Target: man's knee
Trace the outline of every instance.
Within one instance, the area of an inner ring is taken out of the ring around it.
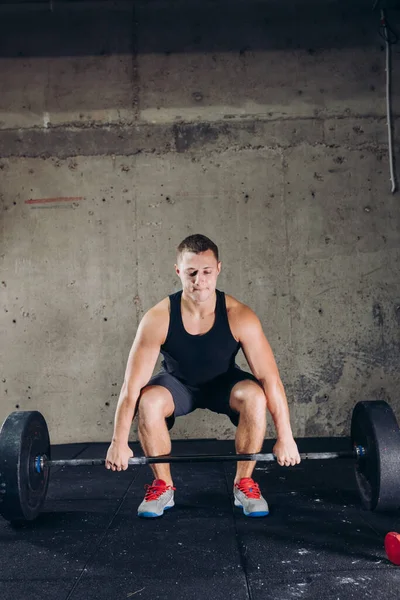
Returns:
[[[139,423],[145,424],[162,420],[170,416],[174,411],[174,405],[172,396],[168,389],[161,386],[154,386],[150,385],[142,389],[138,402],[138,411]]]
[[[252,413],[261,412],[261,413],[266,411],[266,398],[263,390],[258,383],[252,380],[245,380],[237,383],[232,389],[230,397],[230,406],[239,413],[241,412],[248,411]]]

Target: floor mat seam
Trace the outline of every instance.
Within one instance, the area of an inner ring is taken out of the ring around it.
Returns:
[[[235,532],[235,536],[238,550],[240,558],[240,562],[246,583],[246,587],[248,600],[253,600],[253,598],[250,587],[246,566],[246,562],[245,557],[242,552],[241,547],[239,532],[237,527],[236,516],[235,508],[233,499],[231,495],[231,489],[229,486],[228,476],[226,471],[225,464],[222,465],[223,468],[227,490],[229,497],[232,510],[232,514]]]
[[[82,569],[80,574],[74,583],[65,600],[69,600],[74,592],[86,571],[86,567],[95,554],[105,538],[115,518],[118,514],[131,488],[138,476],[137,472],[128,486],[119,504],[111,518],[95,548],[89,556],[86,561]]]

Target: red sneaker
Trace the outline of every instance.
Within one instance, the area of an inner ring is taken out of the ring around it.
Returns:
[[[164,480],[156,479],[151,485],[147,484],[145,485],[146,493],[144,499],[138,508],[138,516],[149,518],[159,517],[163,515],[164,511],[174,506],[174,491],[176,488],[166,484]]]
[[[245,515],[252,517],[258,517],[267,516],[269,513],[269,508],[267,503],[261,494],[258,484],[251,478],[242,478],[239,482],[234,485],[234,505],[242,508]]]

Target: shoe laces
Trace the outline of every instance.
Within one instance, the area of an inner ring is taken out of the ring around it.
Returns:
[[[251,478],[243,478],[236,484],[236,488],[246,495],[247,498],[251,498],[258,499],[262,496],[258,484]]]
[[[147,502],[155,500],[158,500],[160,496],[169,490],[175,490],[176,488],[166,484],[163,480],[154,480],[153,484],[147,484],[144,486],[146,490],[145,497],[145,501]]]

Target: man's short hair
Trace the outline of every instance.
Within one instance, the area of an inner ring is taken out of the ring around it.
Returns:
[[[212,250],[217,261],[219,261],[219,253],[217,245],[211,240],[207,237],[203,235],[199,234],[194,234],[187,237],[181,242],[177,248],[177,255],[178,261],[182,253],[186,251],[198,254],[204,252],[208,250]]]

